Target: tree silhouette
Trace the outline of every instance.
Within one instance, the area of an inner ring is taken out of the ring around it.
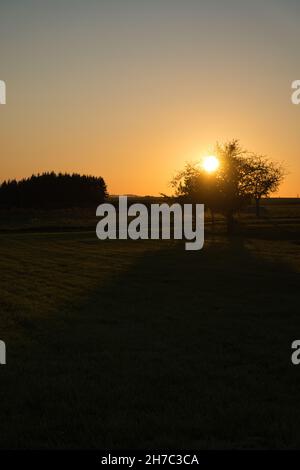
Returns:
[[[265,196],[278,189],[280,183],[285,175],[282,166],[269,161],[264,157],[250,154],[241,147],[238,140],[233,140],[223,144],[217,144],[215,150],[220,162],[219,168],[214,173],[207,173],[201,165],[190,163],[186,164],[185,168],[176,175],[170,183],[175,190],[175,194],[179,200],[188,200],[195,203],[203,203],[211,210],[212,216],[216,212],[222,213],[226,219],[228,232],[232,232],[234,224],[234,214],[253,199],[255,200],[258,208],[261,197]]]
[[[38,175],[33,175],[29,178],[23,179],[17,182],[16,180],[4,181],[0,187],[0,205],[6,207],[29,208],[62,208],[80,206],[85,206],[101,203],[108,196],[106,185],[102,177],[89,176],[76,174],[66,174],[49,172]]]
[[[277,191],[286,174],[285,170],[281,164],[271,161],[264,156],[254,154],[247,158],[248,170],[245,179],[247,180],[247,184],[250,190],[251,195],[255,202],[256,210],[256,216],[260,217],[260,202],[262,197],[266,197],[273,192]]]

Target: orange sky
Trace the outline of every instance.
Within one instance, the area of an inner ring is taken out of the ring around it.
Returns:
[[[296,0],[251,1],[225,0],[196,1],[158,0],[63,1],[11,0],[2,2],[0,22],[0,78],[7,84],[7,104],[0,107],[0,138],[1,146],[0,179],[17,178],[48,170],[86,173],[104,176],[110,193],[158,194],[171,191],[168,184],[174,173],[188,160],[195,160],[211,153],[215,142],[236,138],[249,150],[268,155],[272,159],[285,162],[289,174],[281,188],[279,195],[296,197],[300,190],[300,107],[291,103],[291,82],[300,78],[300,71],[297,62],[300,33],[298,22],[300,7]]]

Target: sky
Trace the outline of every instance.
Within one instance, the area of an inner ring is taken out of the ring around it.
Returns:
[[[299,55],[300,33],[300,0],[119,0],[0,0],[0,79],[6,81],[8,104],[0,106],[0,180],[25,177],[45,171],[76,172],[104,177],[111,194],[129,194],[153,195],[172,192],[169,182],[186,161],[196,161],[213,152],[215,143],[237,138],[245,148],[285,164],[288,174],[279,191],[280,196],[296,197],[300,192],[300,107],[291,103],[291,83],[300,77]]]

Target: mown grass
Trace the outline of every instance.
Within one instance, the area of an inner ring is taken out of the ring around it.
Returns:
[[[246,239],[241,236],[229,240],[222,234],[208,238],[203,251],[187,253],[181,243],[146,241],[142,242],[98,241],[92,232],[22,233],[0,234],[0,306],[1,324],[0,337],[7,343],[7,366],[0,366],[0,448],[200,448],[283,448],[300,446],[299,369],[290,362],[292,340],[299,338],[300,327],[299,306],[299,275],[274,240]],[[286,242],[291,250],[297,249],[294,239]]]

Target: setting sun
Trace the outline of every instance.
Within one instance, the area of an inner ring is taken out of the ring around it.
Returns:
[[[209,173],[216,171],[219,166],[220,163],[217,157],[213,156],[208,156],[204,158],[203,161],[202,165],[206,172],[207,171]]]

